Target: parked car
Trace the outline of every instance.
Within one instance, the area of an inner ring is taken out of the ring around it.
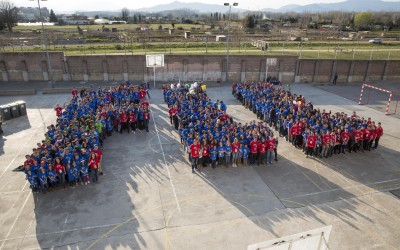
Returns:
[[[382,39],[378,38],[374,38],[370,40],[369,39],[369,43],[378,44],[382,44],[383,40],[382,42]]]

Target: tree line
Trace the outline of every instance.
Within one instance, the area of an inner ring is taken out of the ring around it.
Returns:
[[[318,13],[310,13],[306,12],[300,13],[293,12],[283,13],[273,13],[256,11],[239,14],[237,13],[231,13],[231,19],[236,21],[241,20],[243,28],[253,29],[258,24],[269,22],[277,22],[282,24],[287,23],[296,24],[301,28],[312,28],[317,29],[321,25],[327,24],[334,25],[345,28],[350,28],[353,30],[367,30],[375,25],[379,25],[389,30],[393,28],[400,29],[400,12],[364,12],[360,13],[337,11]],[[173,22],[182,12],[187,13],[181,19],[182,23],[195,23],[198,21],[203,21],[210,23],[213,27],[216,22],[227,21],[229,18],[227,13],[216,12],[212,12],[208,14],[198,14],[194,13],[188,18],[189,10],[180,10],[174,12],[175,16],[168,12],[153,13],[145,15],[138,13],[132,15],[127,8],[123,8],[120,15],[112,18],[115,20],[122,20],[131,23],[139,23],[146,22],[145,17],[155,17],[160,25],[165,22]],[[9,0],[0,0],[0,31],[5,30],[11,31],[18,21],[18,8]],[[50,22],[62,24],[62,20],[58,20],[56,15],[51,9],[49,19]],[[99,19],[99,16],[94,17]]]

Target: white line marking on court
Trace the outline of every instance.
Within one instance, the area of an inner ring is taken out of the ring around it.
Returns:
[[[21,207],[21,208],[18,214],[9,230],[5,238],[6,239],[8,238],[16,223],[22,213],[23,210],[29,198],[32,193],[29,193],[26,199]],[[0,250],[2,249],[6,240],[4,240],[0,246]]]
[[[42,120],[43,124],[35,129],[34,131],[29,138],[27,138],[25,143],[21,146],[20,145],[20,149],[9,164],[5,169],[1,175],[0,174],[0,179],[2,178],[5,173],[6,173],[9,168],[14,162],[16,159],[20,154],[24,148],[29,142],[30,144],[30,139],[34,137],[38,130],[44,127],[45,125],[45,121],[50,114],[52,113],[56,105],[54,105],[47,114]],[[57,103],[60,98],[60,96],[57,100]],[[38,110],[40,114],[40,107]]]
[[[66,230],[56,231],[42,233],[26,235],[24,236],[19,236],[10,238],[6,238],[0,239],[0,242],[4,242],[6,241],[20,239],[28,237],[35,237],[49,235],[64,233],[73,232],[83,230],[87,230],[101,228],[115,226],[120,225],[125,222],[117,222],[119,223],[106,224],[94,226],[88,226],[79,228],[75,228]],[[159,217],[161,218],[155,218],[150,220],[162,220],[163,218]],[[145,231],[139,231],[135,233],[140,233]]]
[[[346,187],[338,188],[316,192],[305,194],[296,196],[281,198],[284,199],[290,199],[297,198],[314,195],[331,192],[339,191],[343,191],[349,189],[363,187],[373,188],[374,185],[379,184],[396,181],[400,180],[400,179],[391,179],[393,180],[388,180],[384,181],[371,183],[354,185]],[[400,185],[400,183],[394,183],[393,186]],[[379,187],[378,188],[379,190]]]
[[[159,133],[155,120],[155,116],[153,116],[153,121],[156,132],[161,149],[162,157],[163,155],[164,164],[167,170],[168,175],[172,188],[177,205],[178,211],[179,209],[180,214],[182,213],[181,210],[178,200],[174,185],[172,181],[171,175],[169,170],[168,165],[164,152],[160,137]],[[158,116],[160,117],[159,114]]]
[[[68,213],[65,220],[64,224],[67,224],[69,216],[69,213]]]

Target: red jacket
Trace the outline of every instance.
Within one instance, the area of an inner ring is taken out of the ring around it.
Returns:
[[[315,148],[316,144],[316,139],[317,139],[315,135],[309,135],[307,139],[307,147],[314,148]]]
[[[258,142],[257,142],[253,140],[253,141],[250,142],[250,152],[254,154],[256,154],[258,151]]]
[[[200,144],[193,144],[190,146],[191,156],[194,158],[198,158],[199,156]]]
[[[271,139],[270,139],[266,141],[267,149],[269,151],[273,151],[275,148],[275,142],[276,144],[275,140]]]

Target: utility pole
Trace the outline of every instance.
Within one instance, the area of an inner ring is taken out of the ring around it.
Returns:
[[[44,21],[43,22],[44,17],[42,15],[41,10],[40,1],[48,1],[46,0],[37,0],[40,17],[41,20],[42,32],[45,37],[44,41],[46,54],[47,60],[48,73],[49,83],[50,83],[52,88],[54,88],[54,84],[52,72],[51,61],[49,54],[48,47],[48,37],[46,33],[45,34]],[[31,1],[36,1],[34,0],[28,0]]]
[[[229,71],[229,56],[230,38],[230,31],[231,13],[231,7],[234,6],[238,6],[238,2],[237,4],[236,2],[231,5],[230,3],[224,3],[224,6],[229,6],[228,17],[228,34],[226,42],[226,61],[226,81],[228,81]]]

